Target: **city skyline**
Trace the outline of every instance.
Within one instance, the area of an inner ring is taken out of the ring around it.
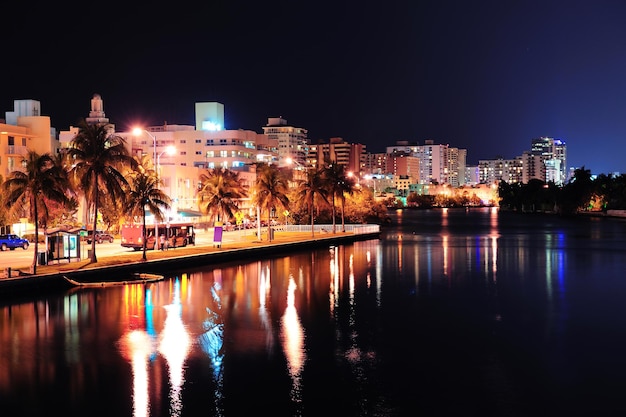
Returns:
[[[480,159],[513,158],[528,150],[532,139],[544,136],[564,140],[568,147],[568,167],[591,169],[592,174],[626,172],[624,152],[626,133],[626,26],[626,4],[604,1],[554,1],[513,3],[492,1],[390,2],[322,2],[294,4],[284,1],[256,4],[209,3],[168,8],[166,21],[159,11],[141,4],[120,6],[107,4],[107,20],[94,18],[104,13],[93,3],[79,10],[63,5],[45,5],[20,14],[16,3],[8,31],[18,33],[26,27],[42,41],[33,45],[9,41],[4,51],[10,58],[0,101],[2,113],[13,110],[13,100],[36,99],[58,132],[66,129],[88,113],[88,100],[95,92],[103,96],[107,116],[121,131],[135,125],[194,124],[194,102],[221,102],[226,108],[226,128],[260,131],[270,117],[283,117],[289,124],[307,129],[311,143],[335,137],[366,145],[368,152],[377,153],[401,140],[422,144],[428,140],[468,150],[468,164],[475,165]]]

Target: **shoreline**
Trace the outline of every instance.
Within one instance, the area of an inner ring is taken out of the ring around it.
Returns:
[[[224,245],[206,244],[190,246],[163,251],[150,250],[146,252],[148,260],[142,261],[142,251],[133,251],[122,257],[105,256],[98,258],[98,262],[92,263],[88,260],[37,266],[36,274],[25,273],[20,269],[15,270],[17,276],[0,279],[0,299],[34,294],[49,291],[66,290],[71,288],[64,276],[76,281],[87,282],[101,281],[104,273],[110,281],[113,275],[119,274],[119,281],[127,280],[128,276],[134,273],[162,274],[179,269],[221,264],[246,259],[281,256],[286,253],[337,244],[344,244],[362,240],[376,239],[380,237],[380,228],[376,231],[357,233],[339,232],[333,233],[317,233],[313,238],[310,232],[279,232],[271,242],[264,240],[260,241],[253,238],[245,241]]]

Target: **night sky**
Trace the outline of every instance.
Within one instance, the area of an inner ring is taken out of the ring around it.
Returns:
[[[497,157],[514,158],[529,149],[532,138],[548,136],[564,140],[568,146],[568,167],[584,167],[594,173],[626,173],[626,1],[585,0],[403,1],[260,1],[210,0],[201,2],[142,3],[94,2],[70,6],[53,3],[14,2],[5,16],[2,81],[0,92],[0,114],[13,110],[13,99],[39,99],[43,114],[50,116],[56,130],[66,130],[88,115],[92,94],[101,94],[107,116],[120,132],[135,125],[194,124],[194,102],[217,101],[225,105],[226,128],[261,131],[268,118],[282,116],[288,123],[308,129],[311,142],[335,137],[366,144],[369,152],[382,152],[400,139],[423,144],[426,139],[468,150],[468,164]]]

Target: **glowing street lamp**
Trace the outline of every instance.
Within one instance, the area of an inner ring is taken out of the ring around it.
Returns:
[[[157,167],[157,179],[159,175],[158,170],[158,161],[159,157],[157,157],[157,144],[156,137],[146,130],[138,127],[135,127],[132,132],[134,136],[138,137],[145,133],[152,138],[153,142],[153,164],[157,164],[156,169]],[[154,229],[155,245],[158,241],[158,223],[155,215],[153,213],[154,223]],[[144,235],[144,239],[148,239]],[[147,242],[143,243],[147,245]],[[157,186],[158,188],[158,183]]]
[[[297,166],[293,169],[298,169],[303,170],[304,168],[301,163],[291,157],[286,157],[285,160],[286,164],[290,166],[294,164]]]
[[[176,153],[176,149],[175,146],[171,145],[167,146],[165,150],[160,153],[157,157],[156,162],[157,172],[157,176],[160,180],[160,167],[161,167],[160,163],[160,159],[163,154],[167,154],[168,156],[172,156]]]
[[[157,145],[156,136],[152,135],[151,133],[144,129],[138,127],[133,129],[133,135],[137,137],[140,136],[145,133],[146,134],[153,139],[153,163],[157,164]]]

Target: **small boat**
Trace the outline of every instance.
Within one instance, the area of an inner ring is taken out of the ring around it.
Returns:
[[[141,284],[160,281],[164,279],[163,275],[152,274],[146,273],[133,273],[131,279],[115,281],[96,281],[80,282],[72,279],[64,275],[64,280],[73,286],[78,287],[103,287],[124,285],[133,284]]]

